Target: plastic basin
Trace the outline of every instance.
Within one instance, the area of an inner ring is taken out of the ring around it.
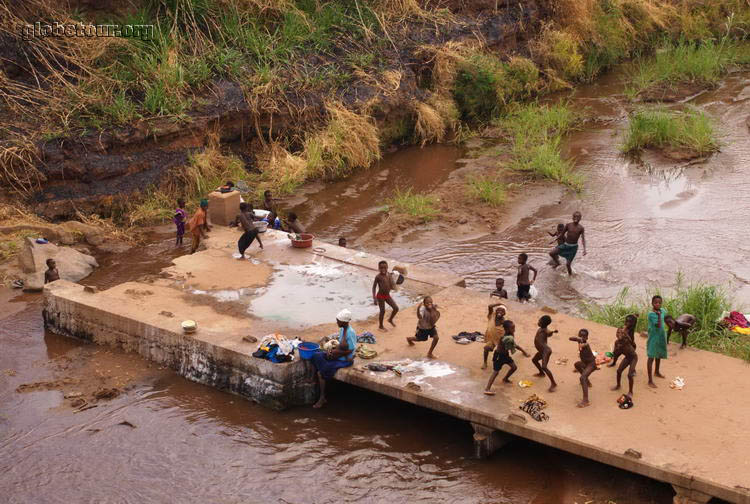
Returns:
[[[307,233],[303,233],[299,235],[300,239],[291,238],[292,246],[296,248],[308,248],[312,246],[313,238],[314,240],[314,235]]]
[[[304,360],[310,360],[317,349],[321,348],[319,344],[311,342],[303,342],[298,346],[298,350],[300,358]]]

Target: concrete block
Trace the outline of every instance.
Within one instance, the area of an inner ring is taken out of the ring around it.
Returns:
[[[239,211],[240,199],[240,194],[237,190],[226,193],[222,193],[214,191],[209,194],[209,220],[213,225],[228,226],[230,222],[234,220]]]

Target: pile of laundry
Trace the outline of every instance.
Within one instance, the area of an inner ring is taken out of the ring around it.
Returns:
[[[365,364],[364,368],[375,372],[382,372],[391,371],[398,376],[402,376],[405,374],[414,373],[420,370],[421,362],[413,362],[409,359],[404,360],[393,363],[388,363],[382,362]]]
[[[372,332],[366,331],[364,331],[364,332],[357,336],[357,342],[360,343],[372,344],[376,344],[376,339]]]
[[[750,323],[745,315],[737,311],[731,311],[728,315],[723,317],[721,324],[728,328],[730,330],[739,334],[750,335]]]
[[[261,340],[256,351],[252,355],[257,358],[268,360],[275,363],[289,362],[294,360],[294,351],[302,341],[298,338],[290,340],[278,333],[265,335]]]
[[[484,335],[480,332],[468,332],[462,331],[452,337],[457,344],[468,344],[475,341],[478,342],[484,342]]]
[[[534,419],[538,421],[549,421],[549,416],[541,410],[546,409],[547,402],[536,394],[534,394],[527,398],[525,402],[518,408],[530,415]]]

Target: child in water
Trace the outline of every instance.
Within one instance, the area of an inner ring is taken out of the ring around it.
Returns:
[[[490,297],[497,297],[503,299],[508,299],[508,295],[506,290],[504,288],[504,278],[496,278],[496,289],[490,293]]]
[[[565,229],[565,223],[558,223],[557,227],[555,232],[548,232],[548,234],[555,238],[549,243],[551,244],[557,242],[558,245],[562,245],[564,243]]]

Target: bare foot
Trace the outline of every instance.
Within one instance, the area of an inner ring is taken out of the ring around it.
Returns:
[[[665,376],[659,373],[655,373],[655,376],[659,378],[665,378]]]
[[[652,388],[657,388],[657,385],[655,383],[651,382],[650,383],[649,381],[648,386]]]
[[[328,400],[323,399],[319,399],[313,406],[313,408],[318,409],[322,408],[324,404],[325,405],[327,401]]]
[[[387,332],[388,331],[384,326],[380,326],[379,329],[381,331]]]
[[[481,370],[482,368],[483,370],[487,369],[487,364],[486,362],[481,366]]]
[[[438,357],[436,355],[428,353],[427,356],[428,359],[437,359]]]
[[[408,336],[406,339],[406,340],[410,347],[411,346],[415,346],[414,344]]]
[[[502,379],[503,383],[508,384],[512,384],[512,383],[509,379],[505,378]]]
[[[619,390],[621,388],[620,385],[617,385],[613,387],[610,389],[613,391]]]
[[[681,350],[687,348],[687,345],[681,345],[680,348]]]
[[[242,255],[236,259],[241,260],[242,260],[246,259],[244,255]]]
[[[590,406],[590,402],[588,401],[582,401],[577,404],[578,409],[579,408],[582,408]]]
[[[484,394],[490,396],[496,395],[495,394],[495,392],[490,390],[484,390]]]
[[[392,319],[389,319],[388,321],[393,327],[397,327],[396,326]]]
[[[606,366],[609,367],[615,367],[615,365],[616,365],[614,361],[611,362],[611,363]]]
[[[554,392],[556,390],[557,386],[556,384],[553,384],[549,387],[548,392]]]
[[[542,372],[540,372],[533,375],[534,376],[539,377],[543,377],[546,375]]]
[[[590,389],[591,387],[592,389],[593,385],[589,380],[587,384]]]

